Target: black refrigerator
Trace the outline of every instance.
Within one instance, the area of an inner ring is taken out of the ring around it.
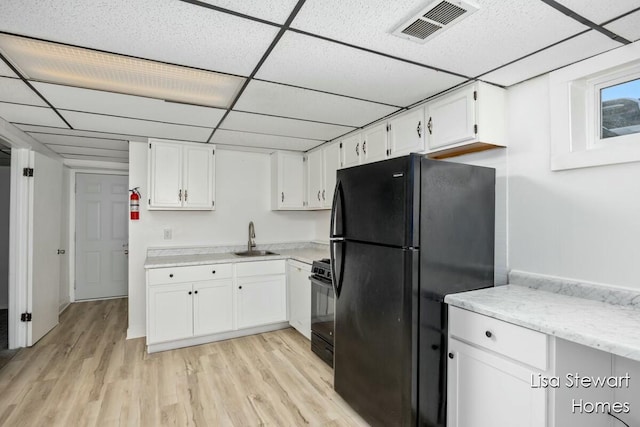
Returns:
[[[332,206],[330,240],[331,264],[335,296],[334,387],[338,394],[368,422],[375,426],[446,426],[447,312],[444,298],[446,294],[494,286],[494,243],[495,169],[427,159],[419,155],[412,155],[339,170]]]

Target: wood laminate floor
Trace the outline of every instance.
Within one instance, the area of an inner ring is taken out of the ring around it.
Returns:
[[[336,426],[367,425],[332,389],[332,371],[311,352],[309,342],[294,330],[290,329],[149,355],[144,350],[144,339],[126,340],[127,314],[127,299],[73,303],[61,316],[59,325],[33,347],[21,350],[0,372],[0,426],[7,426],[227,426],[301,426],[305,425]]]

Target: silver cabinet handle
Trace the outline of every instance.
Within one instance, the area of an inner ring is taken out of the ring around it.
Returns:
[[[179,192],[178,197],[179,195],[179,201],[182,201],[182,189],[180,189]]]
[[[421,125],[421,121],[419,121],[417,127],[417,132],[419,139],[421,136],[421,130],[422,132]]]
[[[321,199],[321,192],[319,189],[318,192],[317,197],[320,202]]]
[[[357,143],[355,147],[356,154],[359,156],[359,145],[361,144]]]
[[[284,193],[283,191],[281,194],[281,201],[284,202],[284,197],[285,199]]]
[[[432,130],[433,126],[432,121],[432,117],[430,117],[428,122],[427,124],[427,128],[429,132],[430,136],[432,134]]]
[[[186,202],[188,199],[188,194],[186,188],[184,191],[184,201]]]
[[[364,141],[362,145],[362,148],[363,154],[367,155],[366,154],[366,141]]]
[[[322,199],[323,201],[327,200],[325,198],[325,190],[322,190]]]

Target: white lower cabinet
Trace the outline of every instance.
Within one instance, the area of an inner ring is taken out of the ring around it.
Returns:
[[[147,273],[147,351],[152,352],[193,345],[287,327],[287,301],[285,260],[275,260],[149,269]]]
[[[454,307],[449,307],[449,321],[447,398],[448,402],[447,423],[448,427],[505,427],[509,426],[538,427],[547,426],[547,389],[532,387],[532,378],[536,378],[540,375],[548,375],[548,348],[546,335],[521,327]],[[532,355],[530,348],[534,348]]]
[[[238,278],[237,283],[236,299],[237,313],[237,322],[238,328],[246,328],[261,325],[279,322],[283,322],[287,320],[286,296],[286,278],[284,275],[259,276],[243,278]]]
[[[311,339],[311,284],[309,277],[311,274],[311,265],[291,260],[288,263],[287,269],[288,291],[289,324],[308,339]]]

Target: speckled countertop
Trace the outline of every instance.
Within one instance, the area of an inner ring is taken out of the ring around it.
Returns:
[[[293,259],[310,264],[314,261],[329,257],[329,245],[317,243],[287,243],[283,244],[258,245],[257,250],[268,250],[279,254],[274,255],[251,257],[244,257],[236,255],[232,252],[246,250],[246,247],[222,246],[207,248],[203,247],[193,248],[163,248],[149,249],[146,260],[144,265],[145,269],[184,266],[215,264],[234,262],[246,262],[268,260]]]
[[[539,276],[534,280],[517,280],[519,284],[514,284],[448,295],[444,298],[447,304],[465,309],[580,344],[634,360],[640,361],[640,310],[637,305],[640,300],[640,294],[627,290],[588,285],[580,286],[575,283],[563,283]]]

